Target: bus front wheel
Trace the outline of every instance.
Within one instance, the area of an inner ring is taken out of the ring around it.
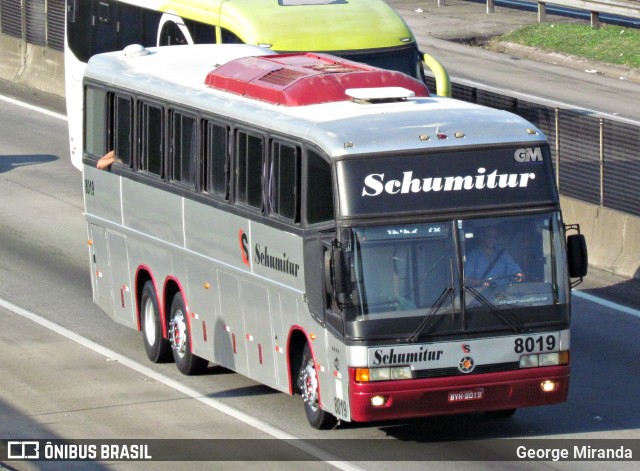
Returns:
[[[201,373],[207,368],[208,361],[191,353],[191,340],[189,336],[189,330],[187,326],[187,316],[184,302],[181,294],[176,292],[171,307],[169,330],[169,338],[174,360],[177,367],[180,372],[186,375],[193,375]]]
[[[141,328],[143,335],[143,339],[145,350],[150,361],[156,363],[165,362],[170,359],[169,346],[167,339],[163,338],[156,294],[154,286],[151,281],[147,281],[144,285],[140,300],[141,312]]]
[[[298,380],[298,384],[304,403],[304,407],[307,418],[311,426],[316,429],[323,430],[333,428],[337,422],[336,417],[322,410],[319,404],[319,384],[315,363],[309,345],[305,344]]]

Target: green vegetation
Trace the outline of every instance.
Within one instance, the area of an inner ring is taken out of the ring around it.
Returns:
[[[640,29],[625,28],[617,26],[603,25],[596,29],[592,28],[588,25],[543,23],[526,26],[499,38],[499,42],[509,42],[527,46],[535,47],[549,51],[570,55],[611,64],[640,68]]]

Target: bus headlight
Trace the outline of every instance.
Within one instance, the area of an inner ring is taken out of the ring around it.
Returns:
[[[556,352],[536,354],[526,355],[520,357],[519,366],[521,368],[527,368],[549,366],[554,366],[568,364],[569,362],[569,351],[562,351],[560,352]]]
[[[391,379],[391,373],[390,368],[374,368],[370,369],[370,377],[371,381],[382,381]]]
[[[539,357],[539,362],[540,366],[548,366],[559,365],[560,363],[560,355],[559,351],[554,353],[540,354]]]
[[[405,366],[401,367],[369,368],[355,368],[355,382],[361,382],[399,380],[412,379],[412,372],[410,366]]]
[[[539,365],[539,358],[537,354],[535,355],[525,355],[520,358],[519,367],[522,368],[527,368],[538,367]]]
[[[410,367],[406,366],[404,367],[397,367],[391,368],[391,379],[412,379],[412,372]]]

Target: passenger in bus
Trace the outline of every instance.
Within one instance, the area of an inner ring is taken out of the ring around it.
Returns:
[[[99,159],[96,165],[98,169],[109,169],[111,165],[115,162],[115,152],[116,151],[112,150]]]
[[[465,266],[466,282],[472,286],[482,286],[486,287],[500,285],[504,285],[514,282],[523,282],[525,277],[519,265],[509,253],[504,248],[500,248],[498,244],[499,231],[497,227],[491,226],[480,231],[478,245],[467,254]]]

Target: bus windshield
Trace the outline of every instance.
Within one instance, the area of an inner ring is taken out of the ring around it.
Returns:
[[[397,226],[355,227],[349,230],[345,253],[351,280],[344,307],[352,336],[372,338],[393,336],[412,340],[435,335],[451,335],[462,332],[508,330],[519,332],[532,326],[556,325],[568,322],[567,302],[569,290],[559,213],[554,212],[534,215],[445,221]]]
[[[424,79],[421,57],[417,47],[416,43],[411,43],[404,46],[399,46],[381,49],[361,50],[345,50],[332,52],[332,54],[357,62],[361,62],[373,66],[385,69],[399,71],[415,78]]]

